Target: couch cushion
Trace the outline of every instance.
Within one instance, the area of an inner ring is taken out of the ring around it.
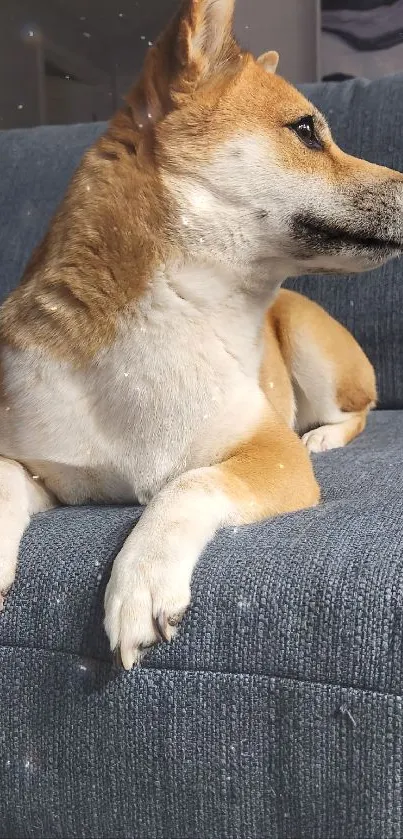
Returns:
[[[220,534],[206,551],[194,575],[192,607],[173,645],[156,648],[141,667],[127,673],[114,669],[102,628],[102,598],[112,560],[140,511],[124,507],[63,509],[36,517],[24,538],[18,577],[0,620],[0,838],[9,839],[143,837],[147,839],[271,838],[349,839],[392,839],[403,834],[401,774],[403,666],[403,499],[403,411],[371,415],[368,431],[345,449],[316,456],[315,467],[325,491],[322,507]]]
[[[90,124],[81,125],[42,127],[30,129],[18,129],[0,132],[0,303],[18,283],[26,263],[34,247],[39,243],[46,231],[52,216],[63,197],[72,176],[84,152],[104,130],[105,124]]]
[[[402,697],[333,685],[241,673],[141,669],[109,678],[106,664],[91,668],[72,655],[33,650],[0,649],[0,839],[216,839],[397,839],[403,835],[401,754],[403,735]]]
[[[403,448],[403,412],[379,412],[370,416],[369,429],[347,448],[316,456],[315,467],[324,492],[323,505],[311,510],[220,533],[205,552],[195,572],[193,582],[193,605],[173,645],[156,647],[145,660],[144,668],[258,674],[349,686],[388,693],[403,694]],[[0,647],[52,650],[77,655],[93,679],[97,661],[112,661],[102,626],[102,600],[113,559],[141,511],[125,507],[92,508],[63,509],[37,516],[24,538],[18,576],[0,619]]]

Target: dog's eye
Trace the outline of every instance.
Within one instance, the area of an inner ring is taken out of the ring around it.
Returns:
[[[297,122],[289,124],[288,127],[295,132],[304,145],[311,149],[319,150],[323,148],[322,144],[315,131],[315,125],[312,116],[308,115],[298,120]]]

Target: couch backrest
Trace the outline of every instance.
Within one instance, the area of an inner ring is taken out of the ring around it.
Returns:
[[[63,127],[40,128],[0,132],[0,301],[18,282],[29,255],[44,233],[53,214],[84,151],[104,129],[104,125],[89,124]],[[375,365],[378,376],[380,406],[384,408],[403,407],[403,260],[395,260],[382,268],[367,274],[344,277],[318,276],[289,281],[288,285],[302,291],[323,305],[353,332]],[[403,74],[373,82],[360,80],[304,86],[303,91],[327,116],[336,140],[346,151],[403,171]]]

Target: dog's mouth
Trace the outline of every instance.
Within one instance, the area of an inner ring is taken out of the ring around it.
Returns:
[[[296,215],[292,223],[292,231],[295,238],[298,242],[307,246],[311,251],[322,253],[328,251],[336,252],[346,248],[351,248],[379,253],[386,253],[401,252],[403,245],[403,241],[363,231],[353,231],[334,224],[328,224],[310,215]]]

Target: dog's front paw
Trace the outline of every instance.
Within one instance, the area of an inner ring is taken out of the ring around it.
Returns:
[[[135,664],[139,663],[147,648],[161,641],[171,641],[190,602],[190,582],[189,575],[183,565],[177,557],[168,558],[166,554],[162,555],[163,546],[159,555],[152,549],[148,552],[143,544],[141,555],[137,551],[132,539],[130,545],[124,546],[115,561],[105,595],[105,628],[112,650],[120,650],[120,657],[123,665],[128,671]]]

